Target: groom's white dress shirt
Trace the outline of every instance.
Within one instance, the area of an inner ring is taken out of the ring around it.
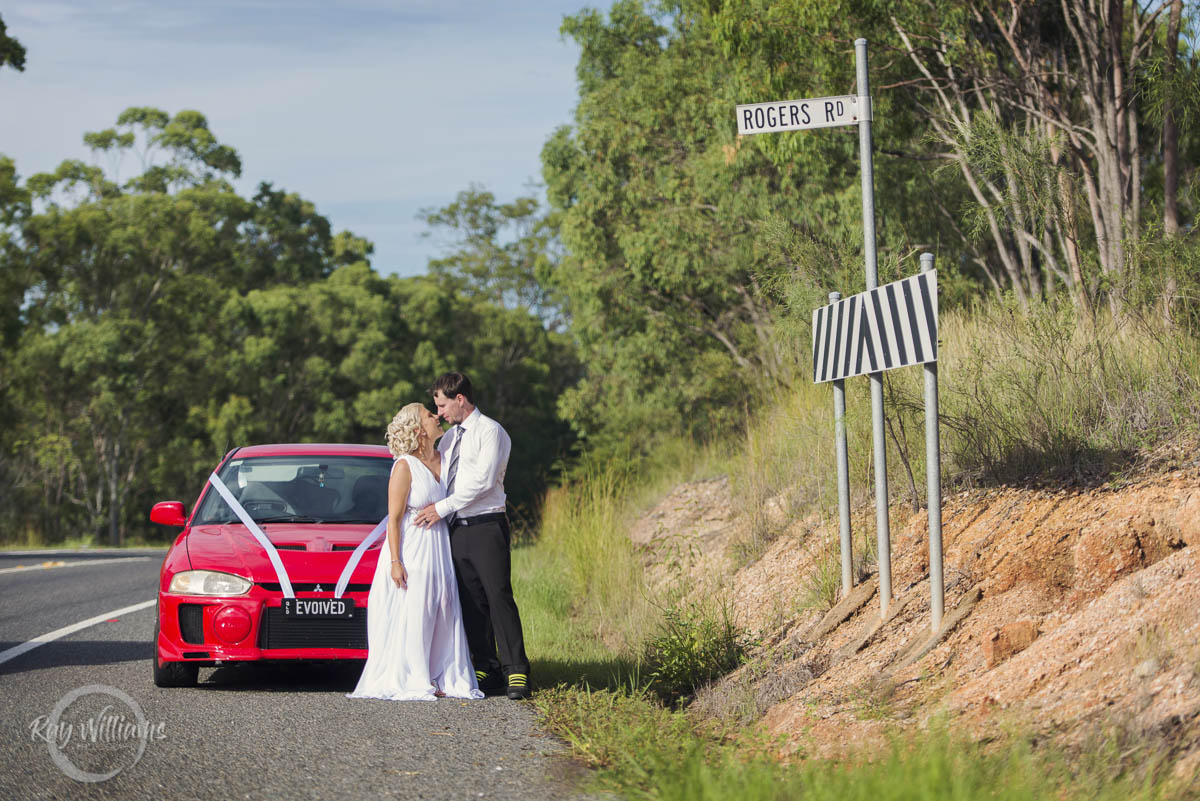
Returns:
[[[447,481],[451,455],[457,438],[461,438],[453,493],[436,503],[434,508],[443,520],[453,511],[460,518],[505,511],[506,499],[503,483],[511,448],[510,438],[498,422],[482,414],[477,407],[460,425],[449,429],[439,442],[438,448],[441,455],[441,477],[443,484]]]

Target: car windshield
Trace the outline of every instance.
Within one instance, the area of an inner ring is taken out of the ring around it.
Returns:
[[[312,456],[273,456],[230,460],[218,474],[246,511],[256,522],[331,523],[378,523],[387,514],[387,488],[393,461],[390,457]],[[217,491],[207,491],[194,519],[196,524],[232,523],[239,519]]]

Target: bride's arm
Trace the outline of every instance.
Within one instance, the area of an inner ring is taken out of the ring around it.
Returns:
[[[391,473],[388,490],[388,511],[387,534],[388,554],[391,561],[390,574],[398,587],[407,589],[407,573],[402,560],[402,520],[406,509],[411,486],[411,471],[406,461],[400,460]]]

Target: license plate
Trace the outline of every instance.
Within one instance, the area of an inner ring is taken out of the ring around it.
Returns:
[[[354,616],[355,603],[353,599],[341,598],[285,598],[281,601],[284,617],[317,618],[350,618]]]

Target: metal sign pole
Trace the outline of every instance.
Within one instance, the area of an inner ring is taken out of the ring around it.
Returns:
[[[848,453],[845,422],[846,409],[844,379],[832,381],[833,385],[835,420],[835,431],[841,567],[842,597],[847,597],[853,585],[852,562],[852,546],[848,465]],[[840,293],[832,291],[829,295],[829,303],[836,303],[841,297]]]
[[[814,98],[736,105],[738,136],[855,124],[859,126],[866,281],[868,293],[878,287],[873,177],[872,108],[869,89],[867,39],[856,39],[857,95]],[[877,555],[882,616],[886,617],[892,598],[887,470],[883,401],[883,373],[878,371],[870,374],[876,501]],[[844,412],[844,377],[861,374],[858,365],[850,372],[848,351],[838,375],[829,376],[829,343],[827,334],[825,349],[819,352],[814,338],[814,381],[835,380],[835,407],[839,435],[839,510],[843,552],[843,592],[847,591],[852,583],[851,568],[848,496],[848,471],[845,453]],[[857,345],[870,340],[872,327],[884,326],[881,318],[869,324],[864,313],[859,319]],[[872,348],[869,368],[879,367]],[[890,358],[885,350],[885,369],[891,369]],[[820,380],[816,377],[818,361],[823,365]],[[814,311],[814,330],[819,326],[819,319]],[[839,336],[838,349],[848,344]],[[855,325],[852,312],[848,324]]]
[[[861,38],[855,40],[861,170],[865,260],[866,264],[866,290],[878,287],[873,178],[873,148],[871,124],[874,115],[869,92],[867,39]],[[886,616],[892,597],[887,472],[883,401],[883,373],[878,371],[869,375],[871,391],[876,505],[877,551],[881,616]]]
[[[924,364],[924,390],[928,521],[930,546],[930,581],[932,620],[931,626],[934,632],[939,631],[944,613],[944,589],[940,471],[939,411],[938,402],[938,364],[934,361]],[[930,253],[921,254],[921,273],[934,270],[934,255]]]

